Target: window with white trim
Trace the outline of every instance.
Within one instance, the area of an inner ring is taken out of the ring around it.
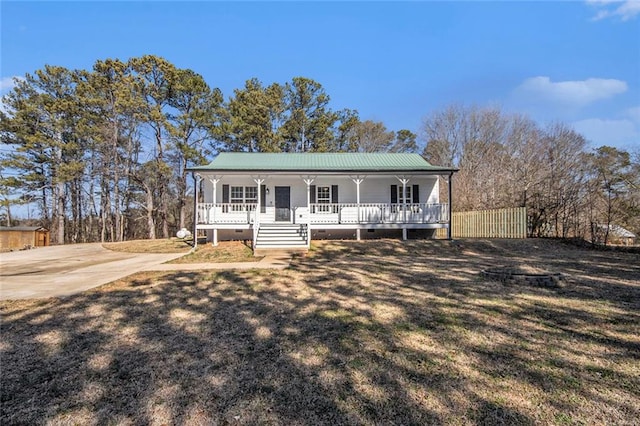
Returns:
[[[402,190],[402,186],[400,184],[398,187],[398,203],[401,204],[411,204],[413,199],[412,194],[412,186],[408,184],[405,188],[405,193],[403,198]]]
[[[327,205],[331,203],[331,188],[328,186],[317,186],[316,189],[316,204],[328,204],[325,206],[318,206],[318,212],[330,212],[330,206]]]
[[[403,185],[396,185],[397,193],[397,197],[396,204],[391,207],[392,212],[395,213],[404,209],[404,203],[408,204],[407,210],[412,210],[413,196],[413,189],[412,185],[406,185],[404,193],[403,192]]]
[[[247,204],[257,204],[257,186],[249,186],[245,187],[241,186],[231,186],[230,191],[230,204],[238,204],[237,206],[233,206],[232,211],[251,211],[255,209],[255,206],[247,206]]]
[[[257,204],[258,191],[257,186],[248,186],[250,187],[245,187],[245,203],[252,203]]]

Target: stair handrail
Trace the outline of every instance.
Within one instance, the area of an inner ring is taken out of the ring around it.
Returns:
[[[253,248],[255,251],[257,244],[258,234],[260,226],[259,208],[256,208],[254,211],[253,235]]]

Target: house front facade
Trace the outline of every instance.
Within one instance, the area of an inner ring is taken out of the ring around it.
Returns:
[[[252,240],[254,249],[283,248],[307,248],[313,238],[365,238],[398,235],[405,239],[412,235],[432,235],[437,228],[450,228],[450,204],[439,203],[439,176],[447,176],[449,184],[449,201],[451,181],[455,169],[433,166],[416,154],[364,153],[220,153],[209,165],[190,168],[197,188],[201,188],[196,196],[194,230],[196,235],[206,233],[207,239],[215,245],[221,240]]]

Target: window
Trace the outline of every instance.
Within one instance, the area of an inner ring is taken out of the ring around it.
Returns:
[[[404,204],[406,202],[407,206],[406,210],[413,213],[418,213],[420,209],[418,205],[412,205],[414,200],[414,199],[418,198],[413,193],[414,186],[406,186],[405,197],[402,197],[402,188],[400,185],[398,188],[399,199],[398,200],[399,204]],[[405,208],[401,205],[399,209]]]
[[[253,186],[251,187],[245,187],[245,203],[257,203],[257,187]]]
[[[231,211],[245,211],[249,210],[251,211],[256,207],[252,206],[250,207],[245,204],[253,204],[257,203],[257,187],[253,186],[249,187],[237,186],[231,186],[230,191],[230,204],[240,204],[237,206],[233,206]]]
[[[402,185],[391,185],[391,210],[394,214],[404,209],[404,203],[408,204],[407,209],[409,211],[413,211],[419,208],[417,206],[411,206],[414,202],[418,203],[418,185],[407,185],[404,189],[404,195],[402,189]]]
[[[316,202],[319,204],[331,204],[331,198],[330,187],[326,186],[324,187],[317,187]],[[318,212],[330,212],[330,206],[318,206]]]
[[[311,213],[331,213],[335,214],[339,212],[338,197],[338,185],[324,186],[319,186],[311,185],[310,190]]]
[[[398,186],[398,203],[401,204],[408,203],[406,204],[411,204],[412,202],[412,187],[408,184],[405,188],[405,195],[403,198],[402,190],[402,186]]]
[[[243,187],[233,186],[231,188],[231,198],[230,196],[231,203],[243,203],[244,195]]]

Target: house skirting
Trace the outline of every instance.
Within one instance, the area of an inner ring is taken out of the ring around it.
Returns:
[[[344,239],[364,239],[387,238],[411,239],[418,238],[434,238],[436,229],[449,228],[447,223],[420,224],[410,223],[393,223],[391,224],[313,224],[307,225],[309,240]],[[242,240],[255,240],[254,229],[254,224],[200,224],[198,230],[206,231],[207,241],[215,244],[219,241]]]

